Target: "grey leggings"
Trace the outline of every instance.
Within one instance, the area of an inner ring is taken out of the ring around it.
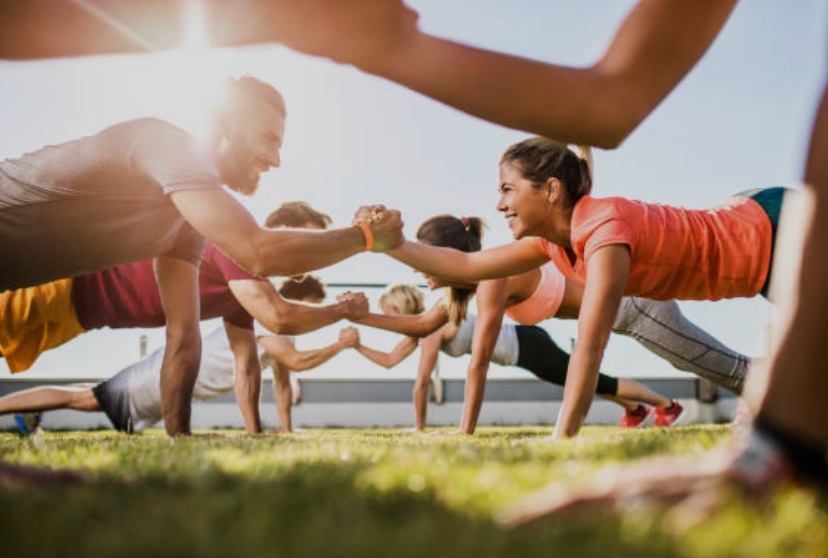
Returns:
[[[706,332],[685,318],[676,301],[656,301],[635,297],[624,297],[613,325],[613,332],[633,338],[653,353],[663,358],[680,370],[690,372],[738,394],[742,391],[749,360],[746,356],[730,349]]]

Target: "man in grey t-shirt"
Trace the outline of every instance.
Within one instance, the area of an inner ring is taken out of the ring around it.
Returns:
[[[216,111],[211,139],[205,145],[168,123],[153,119],[141,119],[114,125],[95,135],[44,148],[0,164],[0,291],[32,285],[155,257],[158,284],[165,313],[168,340],[161,380],[162,409],[169,435],[189,433],[190,400],[200,361],[198,264],[205,238],[254,276],[289,276],[324,267],[362,251],[370,243],[379,252],[402,242],[402,225],[398,212],[383,212],[380,219],[372,218],[355,227],[319,231],[263,229],[223,185],[248,196],[256,191],[261,173],[279,165],[286,113],[281,95],[274,88],[250,76],[230,81],[223,105]]]

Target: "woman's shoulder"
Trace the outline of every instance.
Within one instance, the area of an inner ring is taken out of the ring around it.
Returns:
[[[620,197],[612,197],[598,198],[590,196],[585,196],[576,203],[573,212],[573,219],[580,218],[607,216],[622,214],[639,207],[647,205],[643,202]]]
[[[639,214],[646,204],[620,197],[596,198],[585,196],[575,206],[572,217],[572,240],[586,236],[590,236],[605,225],[612,223],[627,223],[634,224]]]

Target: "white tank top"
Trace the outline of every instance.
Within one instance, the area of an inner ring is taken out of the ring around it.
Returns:
[[[503,323],[494,348],[491,360],[496,363],[507,366],[517,365],[519,349],[515,325]],[[466,354],[471,354],[473,335],[477,316],[469,313],[466,318],[458,327],[457,333],[452,339],[442,343],[441,350],[450,356],[457,357]]]

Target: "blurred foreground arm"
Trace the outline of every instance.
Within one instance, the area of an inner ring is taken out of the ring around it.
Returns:
[[[563,141],[615,148],[647,117],[704,55],[734,8],[737,0],[695,0],[689,3],[666,0],[641,0],[623,21],[603,57],[595,64],[585,68],[565,67],[471,47],[422,33],[417,27],[417,14],[397,0],[201,0],[193,2],[162,0],[38,0],[10,1],[0,3],[0,58],[24,59],[124,52],[145,52],[182,46],[186,21],[195,10],[204,20],[208,45],[223,46],[279,41],[295,49],[350,64],[403,85],[470,114],[508,127],[526,130]]]
[[[560,66],[466,46],[420,32],[416,26],[416,16],[398,0],[314,0],[302,2],[281,1],[274,11],[278,18],[278,40],[302,52],[325,56],[391,80],[468,113],[496,123],[564,141],[608,148],[616,147],[648,116],[702,57],[720,31],[735,6],[737,0],[695,0],[689,3],[666,0],[641,0],[625,18],[603,56],[592,66],[581,68]]]

